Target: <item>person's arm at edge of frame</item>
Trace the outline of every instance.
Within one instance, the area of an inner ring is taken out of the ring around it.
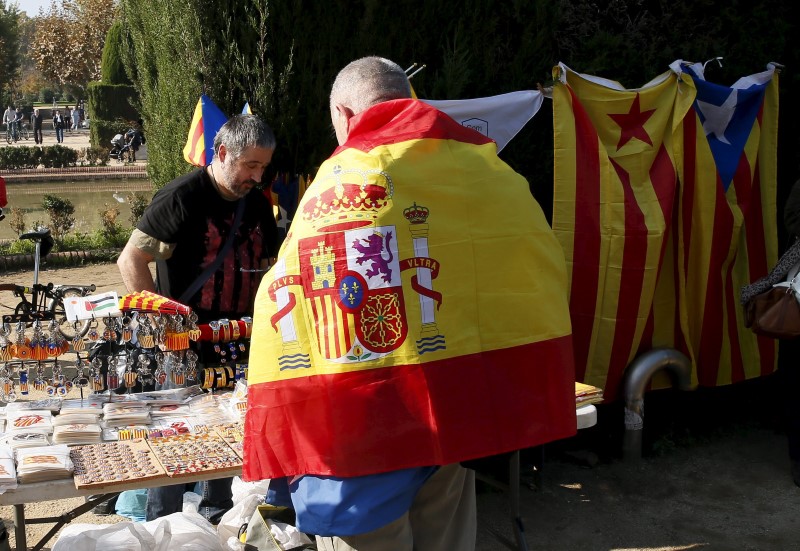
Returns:
[[[153,261],[154,257],[150,254],[140,249],[130,241],[128,242],[117,260],[117,264],[128,292],[135,292],[144,290],[155,291],[155,286],[152,275],[149,268],[149,263]]]

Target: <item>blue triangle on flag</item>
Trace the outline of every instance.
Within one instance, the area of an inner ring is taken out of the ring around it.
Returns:
[[[723,189],[727,192],[739,165],[747,141],[763,104],[767,84],[755,84],[746,89],[738,89],[711,83],[696,77],[692,70],[687,70],[693,77],[697,91],[694,105],[704,129],[717,169]]]

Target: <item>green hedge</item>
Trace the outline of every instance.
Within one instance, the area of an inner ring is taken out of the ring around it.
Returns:
[[[123,134],[130,126],[129,120],[120,118],[116,120],[110,121],[96,119],[92,118],[90,128],[90,142],[93,147],[111,148],[111,139],[117,134]]]
[[[90,82],[87,88],[87,93],[89,100],[89,112],[91,120],[90,129],[90,141],[93,147],[107,147],[114,135],[127,128],[129,121],[135,121],[140,117],[137,111],[131,104],[137,100],[137,95],[133,87],[128,85],[119,85],[105,84],[98,82]]]
[[[62,168],[70,166],[75,166],[78,160],[78,151],[61,145],[43,147],[10,147],[0,148],[0,170],[12,170],[36,168],[41,164],[46,168]]]

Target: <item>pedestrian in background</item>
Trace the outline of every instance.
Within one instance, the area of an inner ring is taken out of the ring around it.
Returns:
[[[40,145],[43,144],[42,129],[43,116],[38,108],[35,108],[33,113],[31,117],[31,124],[33,131],[35,143]]]
[[[56,135],[57,143],[63,143],[64,137],[65,120],[62,115],[60,110],[56,110],[53,119],[53,127],[55,131]]]
[[[80,111],[78,105],[76,105],[76,106],[72,111],[72,129],[77,131],[80,127],[80,118],[81,120]]]

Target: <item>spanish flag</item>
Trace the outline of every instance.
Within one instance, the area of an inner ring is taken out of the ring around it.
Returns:
[[[275,265],[264,277],[256,301],[248,380],[248,406],[245,423],[244,477],[249,480],[307,474],[351,477],[420,466],[446,464],[520,449],[571,436],[576,430],[572,344],[563,253],[524,179],[498,158],[492,141],[419,100],[395,100],[376,105],[352,119],[348,141],[326,161],[304,195]]]
[[[201,95],[196,106],[190,126],[186,144],[183,150],[184,159],[190,164],[203,167],[211,163],[214,155],[213,142],[216,134],[228,118],[206,95]]]

